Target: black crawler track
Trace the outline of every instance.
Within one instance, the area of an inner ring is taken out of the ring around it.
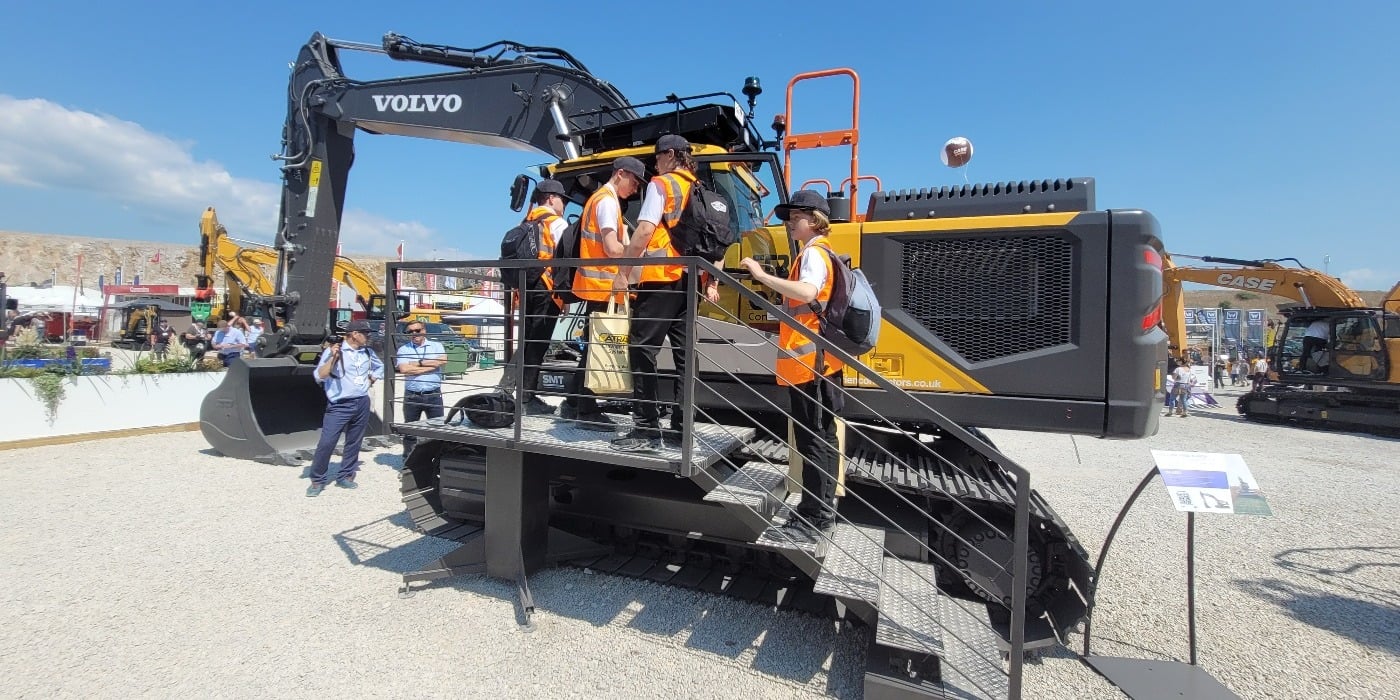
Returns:
[[[1010,542],[991,531],[988,523],[1007,533],[1014,518],[1014,479],[960,444],[930,441],[939,455],[957,465],[956,469],[920,450],[880,448],[857,441],[848,450],[846,485],[862,498],[847,497],[841,505],[842,514],[857,523],[887,528],[889,524],[858,504],[863,501],[884,509],[893,500],[908,500],[944,526],[917,527],[926,517],[903,519],[904,530],[926,538],[925,545],[958,567],[939,566],[940,586],[956,596],[986,598],[995,623],[1001,604],[1009,603]],[[557,513],[551,521],[554,525],[614,548],[611,555],[568,563],[597,571],[649,580],[817,614],[838,614],[831,599],[811,592],[811,581],[779,554],[730,542],[713,542]],[[1027,641],[1033,645],[1060,639],[1084,614],[1091,570],[1088,556],[1062,520],[1037,493],[1032,495]],[[445,514],[437,489],[440,457],[445,454],[475,452],[474,446],[422,440],[402,473],[404,503],[418,528],[429,535],[460,540],[476,535],[480,524]],[[788,448],[774,439],[754,440],[727,461],[736,467],[754,459],[785,465]],[[920,545],[906,543],[901,552],[891,529],[891,550],[909,559],[930,559]],[[971,542],[1004,568],[1005,572],[966,550]]]

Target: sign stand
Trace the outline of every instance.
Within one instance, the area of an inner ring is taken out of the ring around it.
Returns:
[[[1155,465],[1143,478],[1118,514],[1101,549],[1095,568],[1089,608],[1086,615],[1082,661],[1135,700],[1161,700],[1187,698],[1206,700],[1239,700],[1237,696],[1198,665],[1195,601],[1194,552],[1195,512],[1199,510],[1208,512],[1269,514],[1261,492],[1253,486],[1253,478],[1238,455],[1225,455],[1154,451]],[[1174,661],[1098,656],[1091,655],[1092,621],[1097,589],[1108,552],[1125,517],[1147,486],[1160,472],[1178,510],[1187,512],[1186,557],[1188,635],[1189,664]],[[1230,479],[1238,478],[1238,495],[1250,498],[1248,509],[1236,507],[1237,499],[1243,507],[1243,499],[1231,497]]]

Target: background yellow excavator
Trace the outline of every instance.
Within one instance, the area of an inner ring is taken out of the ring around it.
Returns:
[[[235,310],[241,315],[262,315],[275,324],[271,314],[259,314],[252,303],[252,299],[273,294],[276,270],[279,263],[279,252],[270,246],[233,239],[218,220],[214,207],[208,207],[200,219],[200,258],[202,270],[196,279],[196,300],[213,303],[209,314],[213,322],[224,317],[226,310]],[[348,308],[340,307],[336,299],[330,308],[332,325],[339,325],[353,318],[383,319],[386,299],[371,275],[347,257],[335,255],[331,279],[354,290],[355,306]],[[216,297],[213,281],[219,267],[225,271],[225,293],[221,299]],[[400,309],[408,305],[405,297],[401,300]]]
[[[1260,391],[1251,392],[1238,399],[1237,410],[1246,417],[1258,420],[1289,421],[1321,426],[1389,433],[1400,431],[1400,282],[1389,292],[1381,306],[1373,307],[1336,277],[1304,267],[1294,259],[1252,260],[1178,255],[1174,257],[1233,267],[1177,267],[1169,255],[1163,268],[1164,290],[1163,319],[1174,354],[1186,347],[1186,326],[1182,283],[1189,282],[1285,297],[1298,303],[1280,312],[1286,319],[1267,348],[1271,381]],[[1282,265],[1283,260],[1292,260],[1298,267]]]

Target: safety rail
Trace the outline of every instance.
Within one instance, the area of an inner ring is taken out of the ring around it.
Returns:
[[[680,475],[699,479],[709,472],[694,461],[697,441],[712,440],[717,431],[741,445],[751,442],[756,431],[778,442],[789,443],[788,436],[775,434],[760,417],[753,416],[734,392],[747,389],[763,411],[787,415],[792,430],[803,430],[810,438],[825,439],[812,428],[791,420],[790,409],[785,410],[752,384],[753,377],[727,368],[707,356],[705,369],[698,367],[697,341],[700,310],[697,281],[702,273],[713,279],[743,302],[794,330],[818,348],[823,356],[843,363],[849,372],[904,403],[905,415],[919,415],[990,463],[1007,471],[1014,478],[1014,526],[1008,534],[950,493],[949,503],[1013,544],[1010,569],[975,548],[953,529],[883,480],[871,478],[877,488],[926,518],[928,528],[965,546],[999,572],[1010,577],[1011,593],[1008,600],[965,576],[964,584],[981,591],[982,597],[1006,609],[1010,618],[1009,660],[1003,669],[995,649],[974,651],[983,667],[1004,673],[1008,697],[1020,698],[1025,632],[1031,493],[1029,472],[1000,452],[806,327],[732,274],[698,258],[667,259],[667,263],[685,266],[684,287],[664,292],[685,295],[684,326],[691,330],[682,348],[671,348],[687,371],[674,375],[679,402],[667,401],[659,392],[653,404],[674,406],[681,414],[679,458],[669,464]],[[527,438],[523,419],[528,415],[522,389],[528,371],[542,372],[551,366],[547,362],[527,363],[521,348],[531,342],[554,344],[554,339],[520,339],[517,331],[539,316],[525,313],[529,304],[515,303],[499,314],[501,334],[509,359],[503,368],[502,377],[509,376],[514,382],[486,377],[473,384],[466,376],[489,369],[470,370],[460,380],[444,383],[444,394],[467,395],[514,384],[516,400],[512,418],[514,444]],[[555,261],[548,263],[537,261],[486,261],[390,263],[387,275],[390,296],[398,293],[393,284],[401,271],[431,274],[488,284],[499,281],[479,268],[499,268],[504,275],[517,275],[523,282],[528,271],[548,264],[574,266],[585,261]],[[828,556],[833,551],[842,553],[882,586],[937,626],[949,638],[971,649],[973,645],[945,624],[936,611],[927,610],[909,593],[889,583],[887,571],[871,569],[845,548],[829,530],[815,532]],[[957,572],[959,568],[939,551],[870,501],[857,489],[847,486],[845,497],[866,507],[878,521],[877,526],[900,533],[916,544],[921,557]],[[974,476],[890,419],[880,418],[872,422],[905,438],[905,443],[952,472],[972,480]],[[938,584],[855,526],[859,525],[825,503],[822,507],[836,519],[882,550],[882,562],[892,562],[933,590]],[[871,440],[870,445],[883,456],[918,476],[921,486],[941,492],[940,486],[926,479],[893,450]],[[741,326],[741,319],[734,313],[716,304],[703,304],[707,319]],[[398,342],[387,342],[386,395],[394,398],[396,378],[393,370]],[[755,365],[772,362],[741,343],[729,342],[724,346]],[[870,415],[882,415],[845,388],[841,372],[831,384]],[[734,497],[733,504],[756,518],[770,520],[767,510]],[[779,469],[767,456],[749,452],[742,463],[728,462],[740,476],[743,463],[757,462]],[[528,387],[542,395],[578,399],[585,395],[555,388]],[[969,683],[985,696],[998,694],[972,673],[963,674]],[[739,434],[725,422],[737,413],[754,431]],[[792,551],[799,551],[801,545],[785,530],[770,527],[772,536],[786,540]],[[625,266],[653,264],[654,259],[615,259],[608,262]],[[880,617],[880,623],[898,626],[913,640],[922,639],[893,618]],[[939,655],[947,665],[946,649],[933,648],[921,641],[929,654]],[[386,401],[386,431],[393,425],[391,399]],[[811,526],[811,522],[796,512],[794,504],[789,504],[789,516]],[[721,479],[714,479],[713,490],[734,493]],[[822,497],[797,484],[797,492],[818,500]],[[706,389],[708,408],[696,397],[700,386]],[[839,582],[855,599],[859,594],[849,583]],[[773,350],[777,350],[774,337],[761,333]],[[386,337],[393,339],[396,334],[386,325]],[[542,290],[529,290],[525,294],[549,294]],[[754,480],[751,485],[763,490],[766,486]],[[987,620],[978,623],[995,633]],[[660,354],[664,344],[650,346]],[[844,459],[836,444],[837,460]],[[569,315],[561,310],[556,320]],[[634,315],[633,322],[648,320]],[[710,386],[723,383],[720,391]]]

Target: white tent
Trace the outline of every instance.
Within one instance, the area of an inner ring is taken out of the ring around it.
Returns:
[[[100,294],[92,292],[75,294],[75,288],[71,286],[55,286],[48,288],[41,288],[21,286],[12,286],[7,289],[7,293],[10,298],[17,299],[20,313],[38,312],[61,313],[72,313],[78,316],[98,316],[103,304]]]

